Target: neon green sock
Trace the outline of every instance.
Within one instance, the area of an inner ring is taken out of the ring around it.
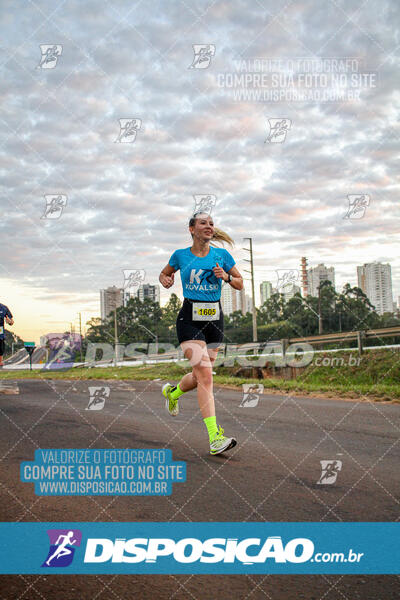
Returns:
[[[218,430],[217,424],[216,421],[216,416],[211,416],[209,417],[203,419],[203,420],[207,428],[209,436],[209,441],[211,442]]]
[[[180,388],[178,383],[176,387],[170,394],[171,398],[175,400],[176,399],[178,399],[181,395],[185,393]]]

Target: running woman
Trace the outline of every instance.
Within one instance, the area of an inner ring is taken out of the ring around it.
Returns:
[[[13,325],[14,321],[13,320],[13,316],[7,306],[0,303],[0,367],[4,367],[3,358],[5,347],[5,336],[4,323],[4,319],[7,321],[8,325]]]
[[[174,273],[180,269],[184,300],[183,305],[178,314],[176,323],[177,337],[185,357],[191,362],[192,372],[185,375],[175,387],[169,383],[162,387],[162,392],[166,399],[166,409],[172,417],[179,413],[179,396],[197,387],[197,393],[200,410],[209,435],[210,454],[219,454],[234,447],[237,442],[233,437],[225,437],[223,428],[217,425],[214,402],[212,369],[221,343],[223,339],[224,319],[220,300],[222,279],[238,290],[243,289],[243,280],[230,253],[226,249],[210,245],[210,240],[225,241],[233,246],[233,241],[228,234],[215,227],[211,216],[203,212],[198,212],[193,215],[189,222],[189,230],[191,234],[193,246],[174,251],[166,267],[160,272],[159,281],[166,288],[170,288],[174,283]]]

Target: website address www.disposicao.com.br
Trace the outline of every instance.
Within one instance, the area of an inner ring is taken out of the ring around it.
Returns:
[[[159,494],[163,495],[168,493],[167,482],[163,481],[81,481],[72,481],[68,482],[62,481],[53,482],[49,481],[42,481],[38,483],[39,489],[39,495],[110,495]]]

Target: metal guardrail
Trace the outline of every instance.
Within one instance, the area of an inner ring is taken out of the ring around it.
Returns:
[[[384,328],[369,330],[364,330],[326,334],[297,338],[289,338],[289,343],[306,342],[311,343],[321,343],[337,341],[346,341],[358,339],[360,333],[364,339],[400,335],[400,326],[395,327]]]
[[[308,343],[312,345],[316,345],[325,343],[340,342],[345,342],[357,340],[357,344],[358,354],[362,355],[365,343],[369,339],[373,339],[391,336],[400,336],[400,326],[396,326],[394,327],[382,328],[370,330],[364,330],[327,334],[323,334],[315,336],[311,336],[300,338],[291,338],[282,340],[282,346],[285,352],[287,345],[295,343]]]
[[[307,343],[311,345],[317,345],[327,343],[357,341],[358,352],[362,354],[366,340],[387,337],[400,336],[400,326],[394,326],[394,327],[344,332],[292,338],[285,338],[278,340],[266,342],[252,342],[245,345],[249,350],[265,345],[281,345],[284,353],[289,345],[296,344]]]

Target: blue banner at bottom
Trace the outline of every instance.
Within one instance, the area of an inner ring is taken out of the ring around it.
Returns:
[[[400,562],[399,523],[376,522],[132,522],[4,523],[0,524],[0,574],[260,574],[398,574]]]

